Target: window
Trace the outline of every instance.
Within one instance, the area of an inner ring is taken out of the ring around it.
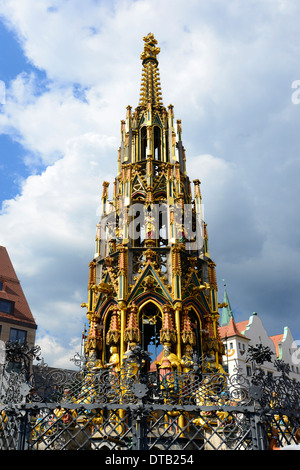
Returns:
[[[3,299],[0,299],[0,312],[5,313],[12,314],[14,311],[14,302]]]
[[[161,131],[159,127],[155,126],[154,129],[154,156],[155,160],[161,160]]]
[[[13,342],[17,342],[22,343],[20,342],[25,342],[27,337],[27,333],[25,330],[21,330],[13,328],[12,329],[11,327],[10,332],[9,340]]]
[[[145,160],[147,157],[147,129],[144,125],[144,127],[142,127],[140,132],[141,138],[141,160]]]
[[[159,339],[160,335],[160,330],[162,326],[162,314],[158,307],[152,302],[148,302],[140,311],[140,322],[139,326],[142,334],[142,349],[153,353],[156,358],[161,351],[157,349],[160,347],[160,343]]]
[[[0,281],[0,291],[4,290],[3,289],[3,285],[4,285],[3,281]]]

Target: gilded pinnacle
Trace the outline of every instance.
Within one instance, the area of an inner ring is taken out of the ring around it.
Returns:
[[[160,49],[157,45],[157,41],[152,33],[150,33],[142,39],[145,41],[144,50],[141,56],[143,63],[142,79],[140,93],[140,106],[146,106],[148,102],[149,104],[162,106],[160,80],[159,76],[157,55],[160,53]]]
[[[156,47],[157,43],[157,41],[154,37],[153,33],[150,33],[142,39],[145,41],[144,50],[142,54],[141,53],[141,58],[143,61],[143,66],[146,60],[154,60],[157,64],[157,56],[160,52],[160,48]]]

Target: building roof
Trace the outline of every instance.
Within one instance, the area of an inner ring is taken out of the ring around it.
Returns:
[[[9,301],[14,303],[14,309],[13,313],[0,312],[0,320],[3,322],[13,323],[37,329],[37,325],[34,319],[20,283],[15,272],[14,268],[7,251],[5,247],[0,246],[0,299]]]
[[[222,326],[219,327],[219,332],[221,339],[223,339],[227,337],[238,336],[248,339],[245,335],[244,332],[248,323],[248,321],[244,321],[242,322],[236,323],[232,317],[231,317],[228,325]]]
[[[279,357],[279,345],[282,341],[284,336],[283,332],[282,334],[275,335],[270,337],[270,338],[273,342],[275,346],[276,354],[277,357]]]
[[[247,320],[236,323],[235,322],[233,318],[232,317],[228,325],[219,327],[219,332],[221,339],[223,339],[235,336],[239,336],[248,339],[245,335],[246,328],[249,323],[249,320]],[[275,348],[276,352],[276,356],[279,357],[279,346],[283,340],[284,336],[284,333],[268,337],[273,341]]]
[[[226,286],[225,284],[224,287],[223,305],[220,322],[220,326],[228,326],[231,318],[233,318],[233,314],[229,298],[227,293]]]
[[[162,350],[155,359],[151,362],[150,369],[151,372],[156,371],[156,362],[158,362],[162,359],[163,355],[163,350]]]

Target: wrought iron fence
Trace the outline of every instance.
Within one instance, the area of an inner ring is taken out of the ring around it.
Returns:
[[[197,362],[197,366],[188,372],[170,371],[163,375],[158,371],[152,372],[144,371],[146,353],[138,349],[131,356],[120,372],[95,368],[83,363],[79,356],[74,359],[79,371],[66,371],[49,368],[40,361],[40,365],[32,367],[32,359],[39,359],[39,348],[28,349],[24,344],[6,343],[6,361],[1,367],[0,390],[0,449],[35,450],[175,450],[180,451],[217,450],[268,450],[268,440],[272,426],[278,427],[281,446],[294,441],[293,434],[300,425],[300,384],[290,379],[286,365],[277,360],[277,375],[271,378],[263,373],[260,360],[256,355],[259,348],[253,351],[251,360],[256,361],[255,374],[251,377],[246,377],[237,370],[235,375],[229,376],[212,369],[205,358]]]

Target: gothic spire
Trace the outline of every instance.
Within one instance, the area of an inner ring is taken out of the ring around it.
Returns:
[[[186,154],[183,146],[181,120],[177,120],[177,128],[172,104],[165,108],[162,101],[158,65],[159,48],[153,34],[149,33],[143,38],[141,94],[139,104],[133,111],[131,106],[127,106],[126,117],[121,123],[121,143],[118,153],[118,172],[114,182],[113,199],[108,200],[108,183],[103,182],[102,213],[98,226],[95,257],[90,265],[89,291],[87,304],[90,333],[86,349],[87,353],[95,353],[104,365],[110,364],[107,345],[116,348],[122,365],[125,352],[135,343],[148,350],[152,343],[170,346],[180,360],[182,347],[188,345],[199,355],[206,354],[214,357],[218,367],[222,360],[222,352],[218,329],[219,320],[215,266],[209,255],[207,229],[202,216],[202,199],[199,180],[194,179],[194,201],[189,177],[186,171]],[[99,311],[98,330],[91,314]],[[145,323],[143,319],[152,317],[154,322]],[[102,341],[95,342],[98,332]]]
[[[233,316],[233,314],[228,295],[226,288],[226,284],[224,284],[224,290],[223,305],[221,317],[220,326],[225,326],[229,325],[231,318],[234,319]]]
[[[154,105],[162,106],[161,91],[160,78],[159,73],[157,56],[161,48],[157,47],[157,41],[152,33],[150,33],[142,39],[145,41],[144,50],[141,56],[143,66],[142,75],[140,97],[139,106],[147,106],[147,103]]]

